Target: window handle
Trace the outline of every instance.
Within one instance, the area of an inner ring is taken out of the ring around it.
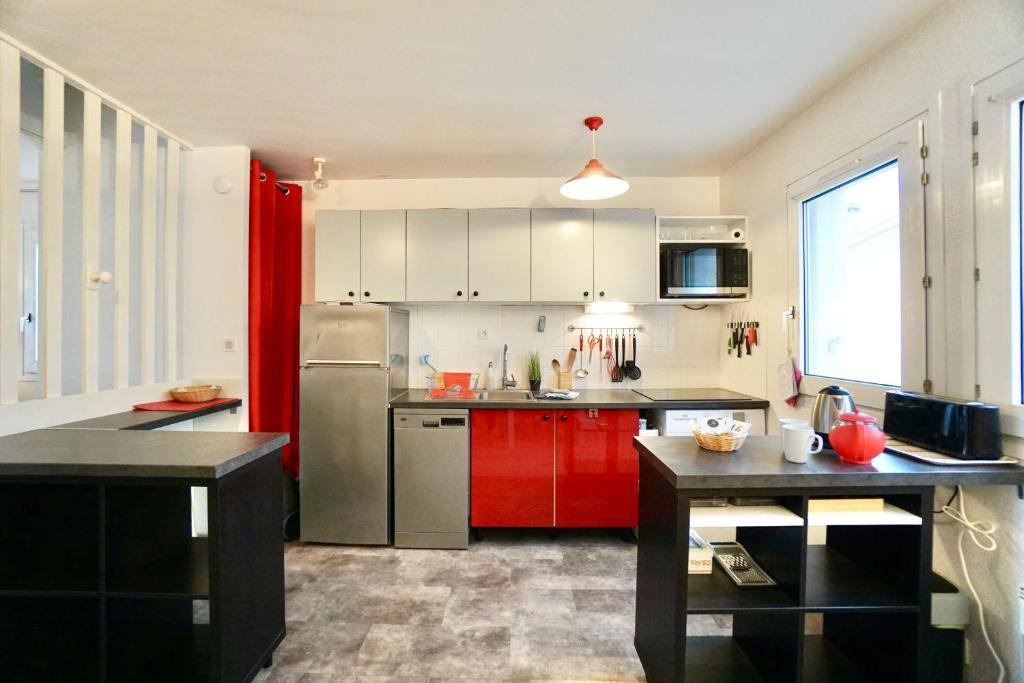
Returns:
[[[34,320],[33,316],[31,312],[30,312],[25,315],[20,317],[19,322],[20,332],[24,332],[27,324],[31,324]]]

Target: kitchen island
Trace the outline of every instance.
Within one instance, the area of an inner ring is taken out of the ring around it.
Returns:
[[[924,643],[930,623],[930,591],[934,487],[940,485],[1018,485],[1024,482],[1024,467],[966,466],[943,469],[884,453],[867,465],[844,464],[831,450],[812,456],[805,466],[784,461],[777,437],[750,437],[738,453],[703,452],[690,437],[635,438],[640,457],[639,529],[635,644],[649,681],[788,681],[861,680],[922,682],[928,680]],[[711,574],[687,574],[689,527],[736,526],[736,538],[774,581],[776,586],[738,588],[716,564]],[[809,500],[846,497],[883,498],[884,510],[879,513],[816,513],[809,510]],[[686,636],[687,616],[696,614],[731,615],[733,637]],[[777,504],[760,508],[691,508],[692,498],[764,496],[776,498]],[[808,545],[808,525],[827,525],[825,545]],[[805,635],[805,620],[809,614],[822,614],[823,635]],[[723,519],[739,510],[744,516],[739,524]]]
[[[251,681],[284,636],[284,572],[281,534],[280,450],[289,438],[283,434],[137,431],[108,428],[43,429],[0,438],[0,640],[5,674],[12,680],[136,680]],[[190,518],[190,487],[206,487],[209,501],[209,536],[193,537]]]

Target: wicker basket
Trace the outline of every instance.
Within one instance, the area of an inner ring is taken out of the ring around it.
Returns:
[[[706,450],[721,452],[732,452],[738,450],[743,444],[748,434],[742,434],[738,435],[731,432],[727,432],[722,434],[705,434],[700,432],[696,427],[693,431],[693,436],[700,447]]]
[[[189,403],[200,403],[212,400],[218,396],[223,388],[217,385],[191,385],[193,386],[177,387],[170,390],[172,397],[176,400]]]

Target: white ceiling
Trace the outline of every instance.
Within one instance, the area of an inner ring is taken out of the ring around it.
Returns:
[[[310,178],[313,155],[326,156],[331,178],[538,176],[573,176],[590,153],[583,117],[600,114],[607,122],[598,137],[599,156],[609,169],[626,176],[716,175],[937,5],[941,0],[730,0],[722,3],[703,0],[405,0],[390,1],[178,0],[171,2],[127,0],[3,0],[0,4],[0,29],[196,145],[244,144],[284,177]]]

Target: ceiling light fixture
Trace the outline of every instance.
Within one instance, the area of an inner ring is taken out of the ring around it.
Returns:
[[[327,180],[323,178],[323,170],[326,160],[321,157],[314,157],[313,162],[315,166],[314,175],[314,180],[311,187],[315,190],[320,191],[326,190],[329,184]]]
[[[592,141],[592,154],[590,160],[581,172],[563,184],[560,189],[560,193],[567,198],[579,200],[597,200],[611,198],[625,193],[629,188],[629,183],[622,178],[606,170],[596,157],[596,131],[603,123],[603,119],[598,116],[592,116],[584,119],[584,125],[591,131]]]

